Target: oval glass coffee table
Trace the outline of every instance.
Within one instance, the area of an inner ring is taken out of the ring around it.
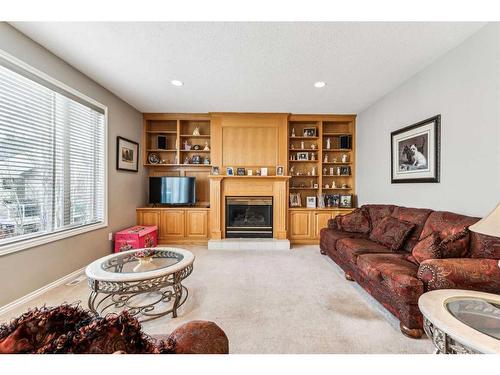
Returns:
[[[194,255],[185,249],[166,247],[131,250],[106,256],[95,261],[86,267],[86,273],[91,291],[88,301],[88,305],[91,310],[100,314],[126,310],[133,316],[137,316],[138,320],[143,322],[166,315],[171,313],[174,319],[177,315],[177,310],[186,300],[188,296],[188,290],[182,285],[182,281],[191,274],[193,269]]]
[[[424,318],[424,330],[436,347],[436,353],[453,353],[457,354],[476,353],[500,353],[500,295],[474,291],[449,289],[431,291],[423,294],[420,298],[418,304]]]

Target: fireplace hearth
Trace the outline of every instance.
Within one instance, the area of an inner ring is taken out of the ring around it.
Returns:
[[[226,238],[273,238],[273,197],[226,197]]]

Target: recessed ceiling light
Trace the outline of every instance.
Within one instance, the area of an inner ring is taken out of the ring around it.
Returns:
[[[183,82],[179,80],[173,80],[172,79],[171,84],[178,87],[183,86]]]
[[[314,83],[314,87],[318,88],[322,88],[326,86],[326,83],[322,81],[319,81]]]

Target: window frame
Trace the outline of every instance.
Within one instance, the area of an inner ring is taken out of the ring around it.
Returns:
[[[108,152],[108,107],[41,71],[15,57],[1,49],[0,50],[0,58],[22,70],[39,78],[43,81],[45,81],[72,95],[101,109],[104,111],[104,140],[103,138],[104,147],[103,151],[104,173],[103,221],[98,223],[82,225],[69,229],[64,229],[46,234],[36,235],[31,238],[27,238],[2,245],[0,245],[0,257],[9,254],[35,247],[47,244],[64,239],[108,227],[108,161],[109,157]]]

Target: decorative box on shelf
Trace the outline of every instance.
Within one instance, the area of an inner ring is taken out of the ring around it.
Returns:
[[[134,226],[121,231],[120,231],[115,234],[115,244],[114,251],[119,252],[134,249],[154,247],[157,246],[157,240],[158,230],[157,226]]]

